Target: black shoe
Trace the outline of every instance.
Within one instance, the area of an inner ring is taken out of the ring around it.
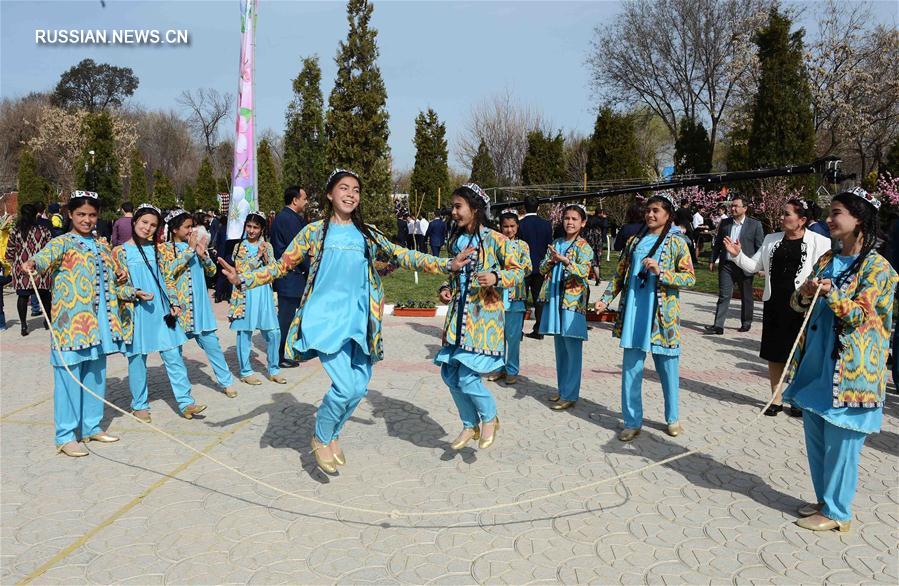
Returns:
[[[289,360],[285,358],[279,362],[279,368],[294,368],[299,366],[298,362],[293,360]]]
[[[751,325],[742,325],[738,330],[738,332],[746,332],[750,331],[751,327]]]
[[[21,327],[21,336],[26,336],[30,333],[29,332],[27,325],[23,324]]]
[[[541,340],[545,337],[543,335],[536,332],[532,332],[525,334],[525,338],[526,337],[537,340]]]
[[[709,325],[704,327],[704,331],[708,334],[712,334],[719,335],[723,334],[724,332],[723,328],[717,327],[713,325]]]
[[[791,417],[798,418],[803,416],[802,410],[798,408],[793,406],[789,406],[786,410],[787,415]]]
[[[783,411],[783,405],[776,405],[772,404],[764,411],[764,415],[772,417],[776,416],[779,413]]]

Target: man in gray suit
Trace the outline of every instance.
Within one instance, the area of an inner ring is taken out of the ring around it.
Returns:
[[[735,241],[739,241],[744,254],[752,257],[764,241],[764,231],[759,221],[747,215],[748,207],[743,196],[736,195],[731,198],[730,217],[721,221],[714,242],[709,270],[714,271],[717,264],[719,268],[719,291],[714,324],[705,327],[706,334],[723,334],[725,320],[735,284],[739,285],[742,294],[741,305],[741,323],[740,332],[748,332],[751,327],[754,305],[752,292],[753,274],[747,274],[733,262],[733,258],[724,247],[723,241],[726,236]]]

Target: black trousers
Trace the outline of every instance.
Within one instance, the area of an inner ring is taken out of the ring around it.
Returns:
[[[534,302],[535,322],[533,332],[538,333],[541,320],[543,304],[537,302],[544,280],[544,276],[538,272],[535,272],[525,277],[525,284]]]
[[[291,297],[278,294],[277,298],[278,306],[278,319],[281,338],[279,349],[279,362],[284,360],[284,350],[288,332],[292,322],[300,303],[300,297]]]
[[[723,328],[735,285],[739,287],[742,295],[741,304],[741,326],[750,326],[753,319],[754,302],[752,294],[753,275],[746,275],[743,270],[732,261],[727,261],[720,264],[718,277],[719,293],[716,309],[714,326]]]

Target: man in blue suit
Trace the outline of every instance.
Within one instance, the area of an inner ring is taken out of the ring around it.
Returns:
[[[526,215],[520,220],[519,237],[527,243],[529,247],[533,270],[530,275],[526,275],[525,283],[533,299],[535,310],[535,323],[532,332],[526,334],[527,338],[540,339],[544,337],[539,333],[542,311],[542,305],[537,302],[544,279],[543,275],[539,271],[539,266],[553,240],[551,223],[537,215],[538,203],[536,197],[530,196],[525,199]]]
[[[298,308],[306,283],[309,267],[308,259],[304,261],[281,278],[274,281],[274,289],[277,293],[279,326],[281,333],[281,343],[279,349],[279,367],[284,368],[298,367],[298,362],[284,358],[284,347],[289,328]],[[284,193],[285,207],[278,213],[273,221],[271,231],[271,242],[276,259],[279,259],[295,237],[307,223],[302,214],[308,202],[306,191],[297,186],[289,186]]]
[[[446,240],[447,234],[447,228],[446,224],[439,214],[439,209],[429,224],[426,232],[425,237],[430,246],[432,256],[439,256],[439,252]]]

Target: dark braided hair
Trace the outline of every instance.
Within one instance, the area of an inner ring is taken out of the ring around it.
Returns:
[[[578,213],[582,220],[586,222],[587,218],[587,214],[583,207],[577,204],[570,204],[563,207],[561,215],[564,222],[564,215],[569,211],[575,211]],[[576,236],[576,238],[580,235],[580,230]]]
[[[833,197],[832,201],[843,205],[851,216],[859,220],[859,224],[855,230],[855,235],[862,238],[862,246],[861,250],[850,266],[839,274],[832,278],[832,288],[842,288],[859,271],[865,259],[875,249],[878,239],[879,228],[878,221],[878,210],[871,204],[851,192],[842,192]],[[842,320],[834,319],[834,346],[831,357],[836,360],[844,348],[841,337],[844,328]]]
[[[36,206],[30,203],[26,203],[20,208],[16,224],[16,229],[20,236],[24,239],[28,234],[37,224],[37,217],[38,211]]]
[[[478,243],[478,255],[481,247],[480,237],[480,227],[485,226],[490,227],[489,221],[487,215],[487,206],[483,199],[472,189],[464,185],[457,188],[452,192],[451,197],[457,196],[463,198],[474,214],[474,223],[472,233],[477,237]],[[461,235],[463,230],[458,224],[454,224],[453,228],[449,236],[447,246],[449,251],[452,253],[456,242]]]
[[[246,238],[246,226],[250,223],[258,223],[261,227],[260,239],[265,240],[267,229],[267,222],[265,217],[259,212],[249,212],[245,219],[241,237],[234,249],[232,254],[232,258],[237,258],[239,250]]]
[[[154,215],[157,219],[157,229],[164,222],[161,213],[154,208],[148,207],[138,207],[131,220],[132,230],[132,237],[139,254],[143,260],[145,265],[150,272],[159,290],[160,298],[165,300],[169,307],[169,311],[162,317],[169,328],[174,328],[177,323],[177,318],[171,312],[172,301],[168,296],[166,287],[163,285],[164,275],[160,263],[160,255],[157,249],[156,243],[157,231],[154,230],[147,242],[154,247],[154,256],[157,273],[154,273],[152,268],[143,249],[142,240],[137,234],[134,228],[138,219],[146,215]]]
[[[174,236],[174,232],[180,228],[188,219],[193,219],[190,213],[185,211],[169,220],[167,224],[168,228],[168,240],[173,242]],[[196,220],[195,223],[196,226]]]
[[[502,221],[507,220],[514,220],[519,227],[520,225],[520,220],[516,211],[505,211],[500,214],[499,219],[499,223],[501,227]],[[519,238],[519,234],[520,233],[516,232],[515,240]]]
[[[674,207],[670,200],[658,195],[649,198],[645,204],[646,207],[655,203],[661,204],[668,214],[668,218],[659,236],[647,256],[647,258],[653,258],[661,245],[665,240],[670,230],[675,218],[675,212]],[[632,242],[631,246],[625,251],[629,258],[633,253],[639,243],[648,233],[648,227],[644,224]],[[648,278],[646,271],[642,267],[638,274],[641,280],[641,287],[645,286],[645,282]]]

